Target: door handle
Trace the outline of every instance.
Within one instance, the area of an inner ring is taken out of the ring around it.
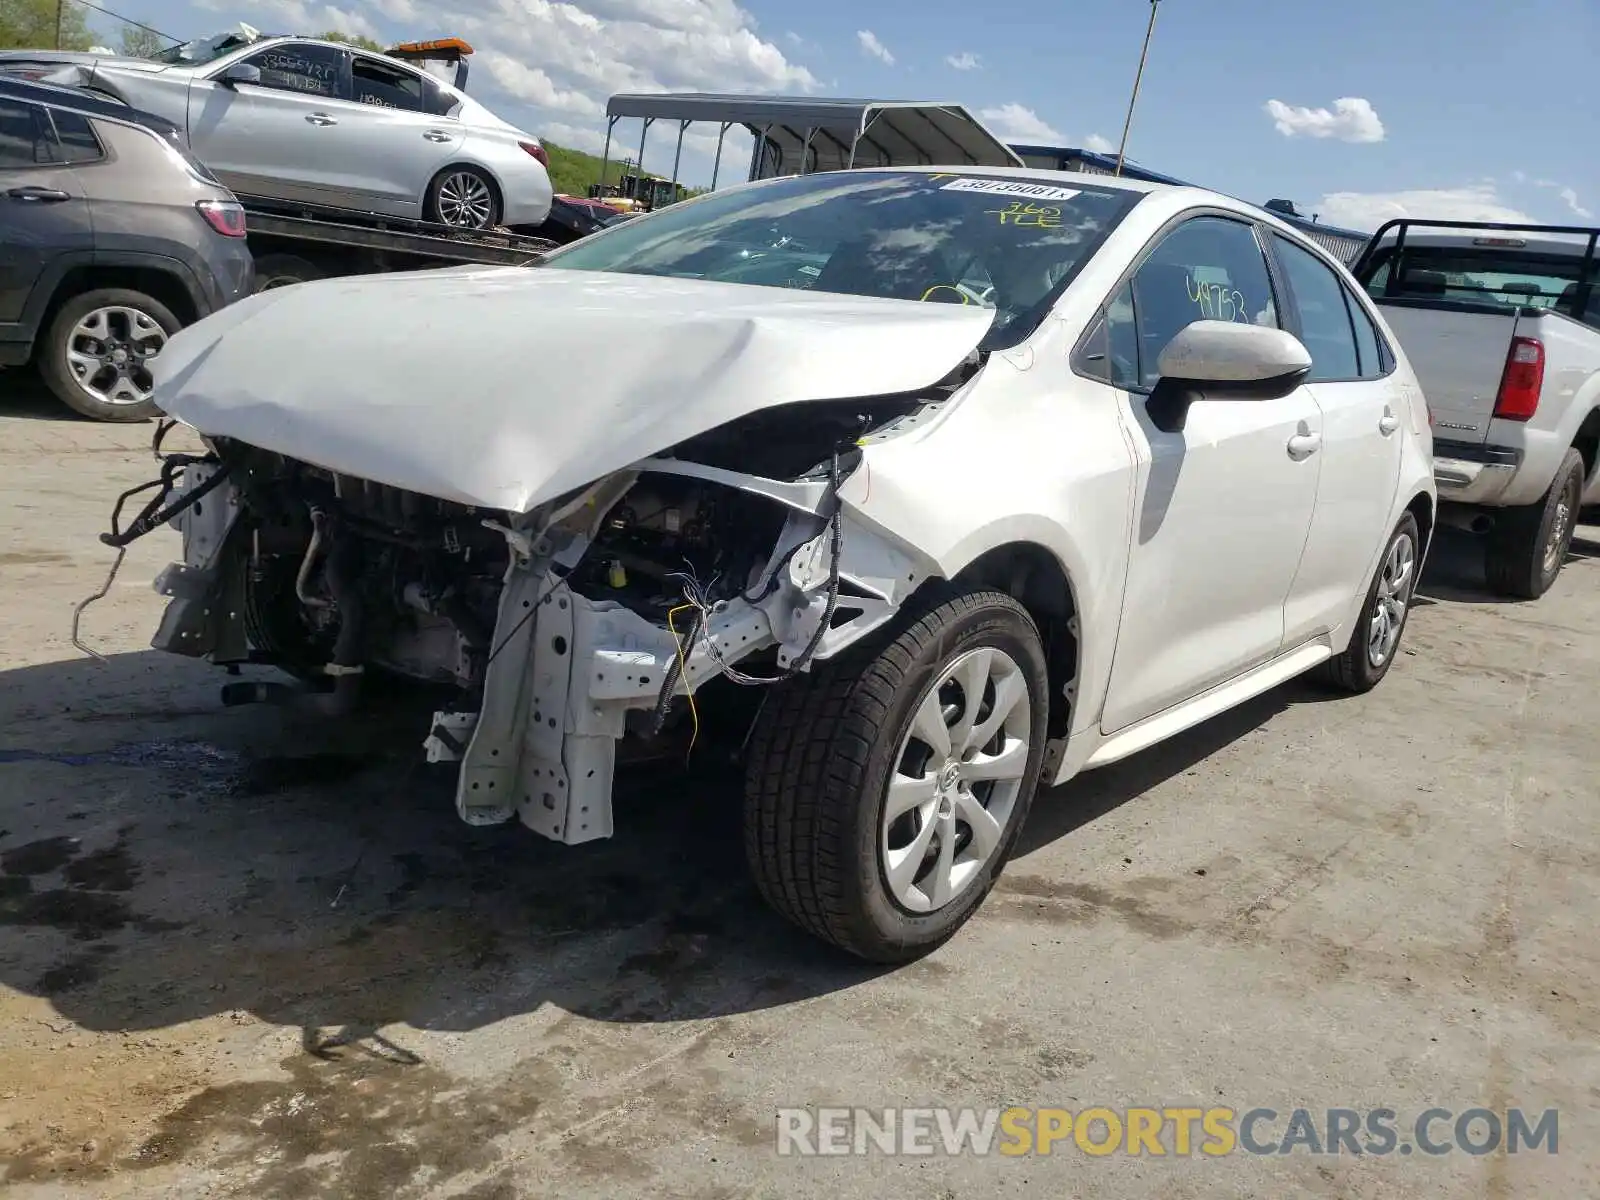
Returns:
[[[438,143],[445,143],[453,140],[452,135],[442,130],[426,130],[422,136],[427,140]]]
[[[1381,433],[1386,436],[1391,435],[1400,426],[1400,420],[1387,405],[1380,420],[1378,426]]]
[[[306,115],[305,120],[309,123],[319,126],[332,126],[337,124],[336,120],[321,112],[315,112],[310,114]]]
[[[71,197],[67,192],[56,189],[51,189],[34,186],[11,188],[6,194],[9,199],[25,203],[55,203],[68,201]]]
[[[1292,436],[1287,443],[1287,449],[1290,457],[1298,461],[1305,459],[1319,450],[1322,443],[1322,435],[1318,433],[1303,433]]]

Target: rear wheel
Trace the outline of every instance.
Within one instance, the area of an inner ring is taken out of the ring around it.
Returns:
[[[144,421],[160,414],[151,396],[153,385],[148,363],[182,324],[165,305],[143,293],[127,289],[102,289],[82,294],[66,302],[53,318],[38,351],[38,370],[54,394],[74,411],[97,420],[112,422]]]
[[[474,167],[452,166],[439,173],[430,184],[425,197],[425,214],[427,219],[458,228],[478,230],[491,229],[499,224],[501,217],[501,204],[495,185],[486,174]]]
[[[316,281],[325,277],[325,273],[308,259],[292,254],[273,253],[262,256],[255,261],[255,292],[262,292],[302,282]]]
[[[1489,534],[1486,558],[1486,579],[1491,590],[1500,595],[1524,599],[1538,599],[1554,584],[1569,551],[1576,526],[1583,487],[1585,465],[1577,449],[1568,449],[1549,489],[1541,500],[1531,505],[1503,510]]]
[[[938,603],[874,655],[825,664],[778,687],[758,719],[747,766],[745,833],[747,856],[760,891],[774,908],[805,930],[870,961],[895,962],[916,958],[946,941],[976,911],[1008,859],[1029,807],[1043,763],[1048,698],[1047,671],[1039,633],[1029,615],[1010,595],[990,591],[967,591]]]

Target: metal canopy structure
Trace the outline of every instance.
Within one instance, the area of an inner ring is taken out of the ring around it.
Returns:
[[[711,187],[716,187],[725,136],[730,128],[741,125],[756,138],[747,179],[869,166],[934,165],[1021,167],[1022,159],[963,106],[951,104],[815,97],[780,97],[692,93],[617,94],[607,104],[608,127],[602,167],[602,182],[617,121],[630,118],[642,120],[637,169],[642,172],[646,137],[657,120],[678,126],[671,180],[676,185],[684,135],[690,124],[711,123],[720,127]]]

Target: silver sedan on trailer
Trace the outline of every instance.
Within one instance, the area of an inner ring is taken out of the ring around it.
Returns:
[[[358,210],[476,229],[544,223],[553,201],[546,153],[538,139],[505,122],[453,85],[399,58],[320,39],[267,36],[243,25],[236,30],[174,46],[155,60],[44,50],[0,52],[0,72],[81,86],[174,121],[185,132],[192,151],[231,189],[245,196]],[[450,38],[455,54],[470,53],[471,48]]]

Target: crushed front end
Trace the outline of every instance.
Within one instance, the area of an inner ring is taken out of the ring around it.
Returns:
[[[821,411],[787,415],[794,433],[767,422],[756,450],[747,427],[674,447],[673,456],[644,460],[522,514],[477,508],[352,477],[230,439],[208,439],[205,456],[169,456],[164,487],[133,528],[104,538],[114,546],[157,524],[170,523],[183,534],[184,559],[165,568],[154,586],[170,599],[152,646],[223,665],[268,664],[283,669],[289,681],[233,680],[224,687],[225,703],[302,703],[338,716],[396,680],[437,689],[442,698],[429,728],[418,731],[429,762],[458,762],[457,809],[469,824],[520,821],[553,840],[574,844],[610,835],[612,778],[624,738],[648,744],[696,736],[707,700],[749,723],[763,689],[824,660],[886,622],[934,567],[916,552],[870,527],[839,495],[860,459],[862,437],[917,418],[948,397],[942,393],[849,413],[835,430]]]

